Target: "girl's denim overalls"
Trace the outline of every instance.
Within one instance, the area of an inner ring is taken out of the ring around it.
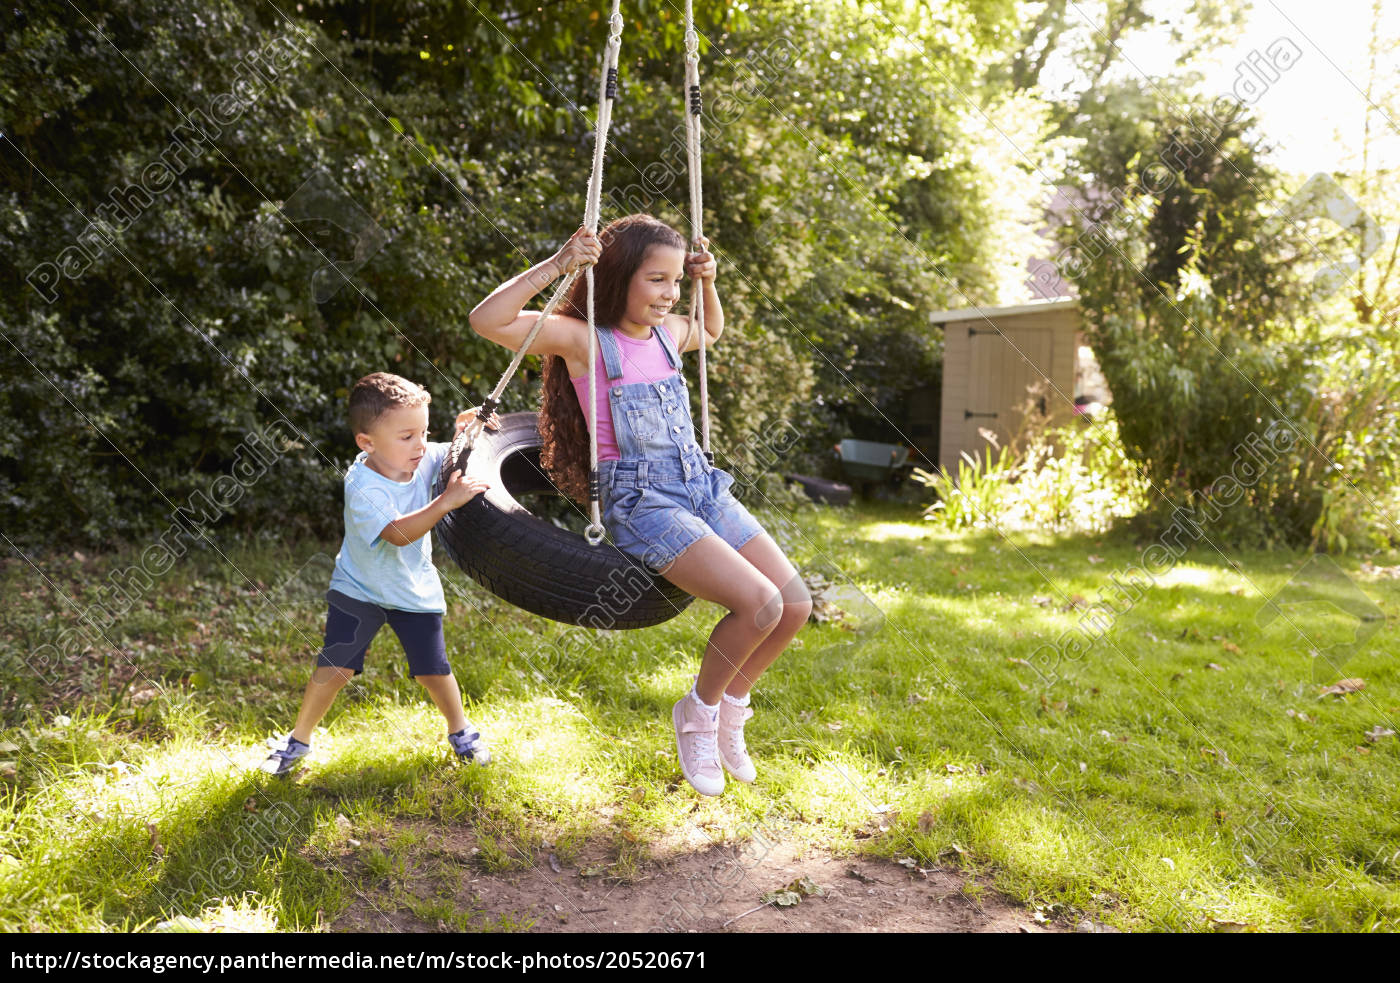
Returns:
[[[603,520],[617,547],[656,572],[664,571],[687,548],[706,535],[718,535],[736,550],[764,530],[729,490],[734,480],[728,473],[709,464],[694,437],[687,384],[680,371],[681,359],[668,329],[653,328],[675,373],[655,383],[636,382],[612,386],[608,397],[615,437],[622,459],[599,462]],[[622,355],[611,328],[597,327],[608,382],[623,376]]]

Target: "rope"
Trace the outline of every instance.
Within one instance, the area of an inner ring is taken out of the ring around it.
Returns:
[[[596,236],[601,207],[601,195],[605,150],[613,103],[617,96],[618,74],[618,58],[624,21],[620,12],[620,0],[613,0],[609,23],[609,34],[603,55],[595,135],[594,156],[586,200],[584,226]],[[586,271],[589,348],[589,394],[590,474],[589,478],[590,524],[585,531],[585,539],[593,546],[603,541],[606,532],[601,522],[597,435],[596,373],[597,343],[594,313],[594,277],[591,265]],[[566,297],[581,272],[576,270],[568,273],[558,286],[499,380],[481,406],[476,418],[465,432],[464,453],[469,452],[485,424],[497,407],[501,396],[549,317]]]
[[[694,26],[692,0],[686,0],[685,15],[685,83],[688,109],[685,113],[692,235],[692,240],[698,250],[703,233],[703,200],[701,178],[701,120],[702,106],[699,76],[699,38]],[[698,356],[702,450],[712,465],[714,460],[710,442],[710,420],[708,400],[706,358],[707,340],[704,327],[703,286],[698,280],[691,284],[691,299],[687,340],[699,329]]]
[[[599,90],[597,132],[595,137],[594,158],[586,205],[584,225],[596,235],[599,217],[605,150],[613,103],[617,95],[618,61],[623,21],[620,11],[620,0],[613,0],[609,24],[609,35],[605,49]],[[595,287],[594,272],[591,266],[586,269],[588,340],[589,407],[588,411],[590,455],[589,489],[590,523],[584,533],[586,541],[594,547],[604,540],[605,529],[601,521],[599,466],[597,431],[597,342],[595,320]]]

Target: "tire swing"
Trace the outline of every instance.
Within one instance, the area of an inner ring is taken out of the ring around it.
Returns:
[[[557,621],[597,629],[632,629],[657,625],[679,614],[695,599],[604,540],[605,530],[601,522],[596,409],[597,334],[594,319],[594,283],[592,267],[566,274],[473,421],[455,438],[435,480],[434,495],[439,494],[453,470],[488,481],[492,488],[442,518],[435,527],[441,546],[462,571],[494,595],[531,613]],[[541,466],[537,413],[521,412],[502,415],[496,432],[483,428],[545,322],[564,299],[581,273],[586,277],[589,338],[589,398],[588,425],[590,437],[589,524],[582,537],[534,515],[517,500],[517,496],[558,493]],[[597,234],[607,132],[617,91],[617,65],[623,23],[619,0],[613,0],[600,83],[595,149],[583,225]],[[686,0],[686,121],[693,243],[701,238],[699,49],[690,0]],[[698,346],[702,449],[711,461],[704,343]],[[692,282],[689,331],[703,330],[703,292]]]

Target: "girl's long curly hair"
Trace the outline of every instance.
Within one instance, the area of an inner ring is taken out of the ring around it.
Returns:
[[[563,356],[548,356],[544,371],[539,427],[542,442],[541,463],[557,490],[580,504],[588,501],[589,443],[587,420],[574,388]],[[663,245],[686,250],[685,240],[677,231],[650,215],[634,214],[613,221],[599,235],[603,251],[594,267],[595,291],[595,324],[616,328],[625,313],[631,280],[652,246]],[[580,275],[558,312],[586,321],[587,279]]]

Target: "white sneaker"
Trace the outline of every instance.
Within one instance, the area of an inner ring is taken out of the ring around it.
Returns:
[[[723,700],[718,719],[719,728],[717,737],[720,759],[725,769],[736,779],[745,783],[753,783],[756,778],[756,770],[746,750],[743,728],[746,721],[753,716],[753,710],[748,706],[739,706]]]
[[[259,767],[262,771],[275,776],[285,775],[294,770],[297,761],[311,752],[311,746],[296,740],[290,733],[279,739],[268,739],[266,743],[272,752]]]
[[[723,791],[725,781],[717,750],[716,739],[719,723],[719,711],[712,717],[688,691],[673,707],[672,715],[682,773],[688,782],[701,794],[715,796]]]

